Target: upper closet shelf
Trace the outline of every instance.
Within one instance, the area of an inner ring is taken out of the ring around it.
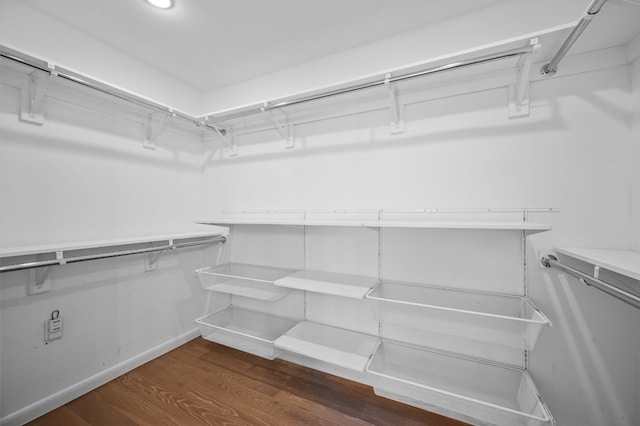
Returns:
[[[269,225],[298,226],[326,226],[349,227],[392,228],[412,228],[435,229],[473,229],[496,230],[517,230],[528,231],[533,233],[551,230],[551,225],[525,221],[468,221],[464,220],[454,221],[434,221],[429,220],[425,221],[411,220],[316,220],[294,219],[264,219],[256,218],[254,219],[216,219],[207,221],[197,222],[199,224],[222,226],[235,225]]]
[[[102,240],[91,240],[54,244],[47,244],[28,246],[0,248],[0,258],[60,252],[110,247],[157,242],[169,242],[174,240],[178,240],[215,237],[220,236],[220,232],[200,231],[195,232],[155,235]]]
[[[582,261],[590,264],[634,279],[640,281],[640,252],[625,250],[591,249],[583,248],[554,248],[556,252]]]
[[[542,257],[541,264],[547,267],[556,267],[578,278],[581,282],[594,287],[637,308],[640,308],[640,252],[626,250],[588,249],[584,248],[555,248],[554,251],[557,256],[550,254]]]
[[[351,298],[362,299],[378,282],[377,278],[317,271],[306,270],[298,272],[275,281],[274,285],[284,287]]]

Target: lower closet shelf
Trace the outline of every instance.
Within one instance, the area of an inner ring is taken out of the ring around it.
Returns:
[[[370,335],[307,321],[300,323],[276,340],[275,345],[278,348],[343,367],[358,371],[363,371],[369,358],[379,343],[378,337]]]
[[[194,320],[199,325],[203,338],[268,359],[275,359],[279,352],[274,344],[275,340],[292,328],[297,322],[292,320],[231,306],[223,310]]]
[[[376,377],[373,383],[376,394],[419,406],[439,407],[445,411],[459,413],[483,424],[503,426],[521,425],[534,426],[555,424],[552,417],[543,403],[528,373],[524,370],[487,363],[478,360],[421,348],[421,349],[394,342],[384,340],[380,345],[366,367],[366,371]]]

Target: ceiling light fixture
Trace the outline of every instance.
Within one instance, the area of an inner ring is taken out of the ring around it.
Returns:
[[[146,0],[148,3],[158,8],[165,9],[169,9],[173,7],[174,5],[174,0]]]

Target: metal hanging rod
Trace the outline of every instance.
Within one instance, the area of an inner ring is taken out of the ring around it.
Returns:
[[[569,266],[563,264],[559,262],[556,256],[552,255],[548,255],[541,258],[542,265],[548,268],[553,267],[560,269],[577,278],[586,285],[592,286],[624,302],[637,308],[640,308],[640,297],[608,283]]]
[[[80,262],[85,261],[103,259],[138,254],[157,252],[182,248],[206,245],[217,243],[225,243],[227,239],[224,235],[219,237],[196,241],[170,244],[162,246],[147,248],[127,250],[66,258],[58,258],[49,260],[29,262],[18,264],[0,267],[0,273],[5,272],[29,269]]]
[[[558,65],[582,33],[588,26],[595,15],[600,12],[601,8],[607,0],[592,0],[592,2],[581,19],[574,28],[558,51],[549,63],[543,66],[539,72],[544,76],[553,76],[557,71]]]
[[[0,45],[0,57],[28,66],[36,70],[46,73],[100,92],[142,107],[166,114],[169,117],[174,118],[195,126],[215,131],[225,135],[227,130],[207,124],[207,118],[194,117],[161,104],[148,100],[144,98],[95,80],[39,59]]]
[[[281,108],[300,104],[377,87],[383,87],[389,84],[422,77],[430,75],[468,67],[516,57],[534,52],[535,46],[530,45],[524,47],[512,49],[497,53],[466,60],[459,61],[414,72],[392,76],[375,81],[347,86],[339,89],[331,90],[316,94],[305,96],[299,98],[279,100],[270,102],[266,102],[261,106],[254,107],[246,110],[234,112],[215,114],[210,116],[217,121],[222,121],[239,118]]]

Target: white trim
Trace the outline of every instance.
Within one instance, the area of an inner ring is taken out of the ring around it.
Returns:
[[[0,419],[0,425],[6,426],[21,425],[33,420],[114,379],[192,340],[200,335],[198,327],[159,345],[145,351],[66,388],[10,414]]]

